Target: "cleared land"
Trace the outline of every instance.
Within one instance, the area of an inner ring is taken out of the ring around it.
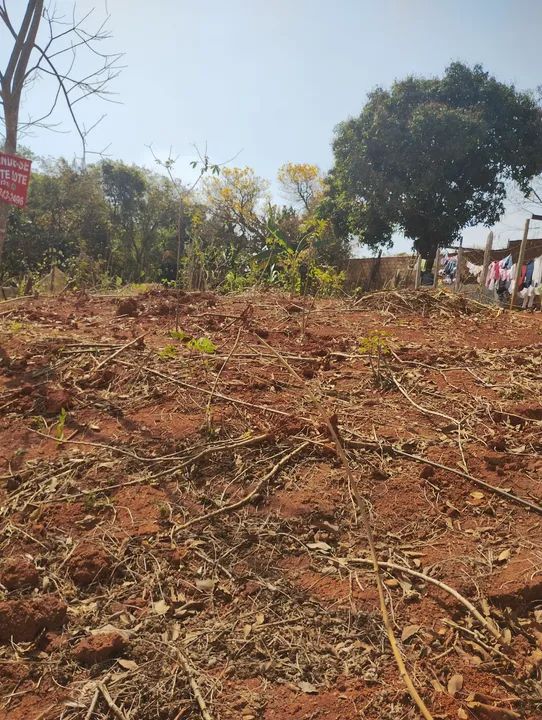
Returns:
[[[542,319],[540,314],[509,314],[442,293],[383,293],[365,297],[357,303],[328,300],[311,302],[276,294],[217,295],[198,292],[181,296],[179,333],[173,337],[176,299],[174,291],[157,290],[129,299],[80,295],[1,303],[0,538],[0,718],[12,720],[116,718],[179,720],[185,718],[297,720],[418,717],[395,666],[384,629],[365,535],[344,470],[323,419],[334,416],[362,497],[368,502],[393,623],[409,673],[435,718],[531,719],[542,717],[542,507]],[[455,596],[429,578],[455,589]]]

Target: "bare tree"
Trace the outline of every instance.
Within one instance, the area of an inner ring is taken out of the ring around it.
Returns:
[[[54,6],[50,9],[44,5],[44,0],[28,0],[20,25],[16,23],[8,9],[6,0],[0,0],[0,28],[10,38],[12,43],[5,69],[0,70],[0,100],[5,128],[4,151],[10,153],[16,153],[19,136],[33,127],[55,127],[52,118],[59,104],[63,103],[81,141],[83,165],[88,152],[87,137],[90,132],[104,116],[100,117],[88,127],[78,117],[77,104],[90,97],[112,100],[108,88],[110,83],[119,73],[121,69],[119,62],[122,55],[101,52],[100,45],[112,36],[106,29],[108,17],[93,30],[87,29],[94,9],[77,19],[75,4],[71,18],[58,15]],[[40,117],[30,117],[21,122],[20,115],[23,90],[29,89],[35,81],[50,79],[53,83],[49,105]],[[2,256],[10,207],[0,201],[0,261]],[[78,57],[84,52],[94,59],[95,67],[88,72],[77,74]]]

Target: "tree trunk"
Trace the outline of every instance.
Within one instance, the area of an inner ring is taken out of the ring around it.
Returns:
[[[17,137],[20,100],[30,57],[33,49],[43,10],[44,0],[28,0],[26,11],[5,71],[2,78],[1,97],[3,106],[6,135],[4,149],[6,153],[15,154],[17,149]],[[0,270],[6,237],[10,206],[0,200]]]
[[[14,101],[10,98],[4,102],[6,137],[4,149],[5,153],[15,154],[17,147],[18,106],[18,99]],[[0,268],[7,232],[7,225],[11,208],[7,203],[0,201]],[[13,103],[16,107],[9,107]]]

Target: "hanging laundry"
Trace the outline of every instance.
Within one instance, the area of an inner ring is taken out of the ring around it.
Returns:
[[[492,261],[488,266],[485,279],[486,288],[495,292],[499,297],[501,302],[508,301],[509,297],[513,292],[514,286],[519,272],[518,285],[518,297],[523,298],[523,308],[533,308],[535,298],[539,296],[542,305],[542,255],[523,263],[520,268],[513,260],[511,253],[504,258]],[[482,274],[483,266],[477,264],[467,260],[466,267],[469,273],[480,283]],[[455,270],[449,257],[445,266],[445,272],[450,273]]]
[[[524,287],[527,288],[531,285],[534,267],[534,260],[530,260],[527,264],[526,269],[525,276],[523,284]]]
[[[467,260],[466,264],[467,268],[471,275],[472,275],[476,278],[477,282],[480,282],[480,276],[482,272],[483,268],[483,265],[477,265]]]

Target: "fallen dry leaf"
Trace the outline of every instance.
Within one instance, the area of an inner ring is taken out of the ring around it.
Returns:
[[[216,581],[212,579],[203,579],[201,580],[196,580],[195,584],[198,589],[204,591],[212,591],[216,585]]]
[[[447,690],[450,695],[454,697],[461,690],[463,686],[463,676],[460,674],[454,674],[449,678],[447,686]]]
[[[420,629],[420,625],[408,625],[403,629],[401,637],[402,642],[406,642],[410,638],[417,634]]]
[[[152,607],[154,613],[158,615],[165,615],[168,611],[170,607],[163,599],[159,600],[160,601],[153,602]]]
[[[541,665],[542,663],[542,650],[541,650],[537,648],[533,651],[529,657],[530,662],[535,666],[537,667]]]
[[[127,670],[135,670],[139,667],[137,663],[135,661],[127,659],[122,658],[118,658],[120,659],[117,659],[117,663],[123,668]]]
[[[321,541],[316,541],[318,542],[307,543],[307,547],[311,549],[320,550],[324,552],[329,552],[332,548],[328,543]]]
[[[304,681],[299,681],[298,686],[302,692],[309,694],[317,694],[318,692],[317,688],[312,684],[308,682]]]
[[[384,580],[384,582],[388,587],[397,587],[399,586],[399,582],[395,579],[394,578],[391,578]]]
[[[431,683],[435,690],[440,693],[444,693],[445,689],[442,684],[438,681],[439,680],[435,678],[431,680]]]

